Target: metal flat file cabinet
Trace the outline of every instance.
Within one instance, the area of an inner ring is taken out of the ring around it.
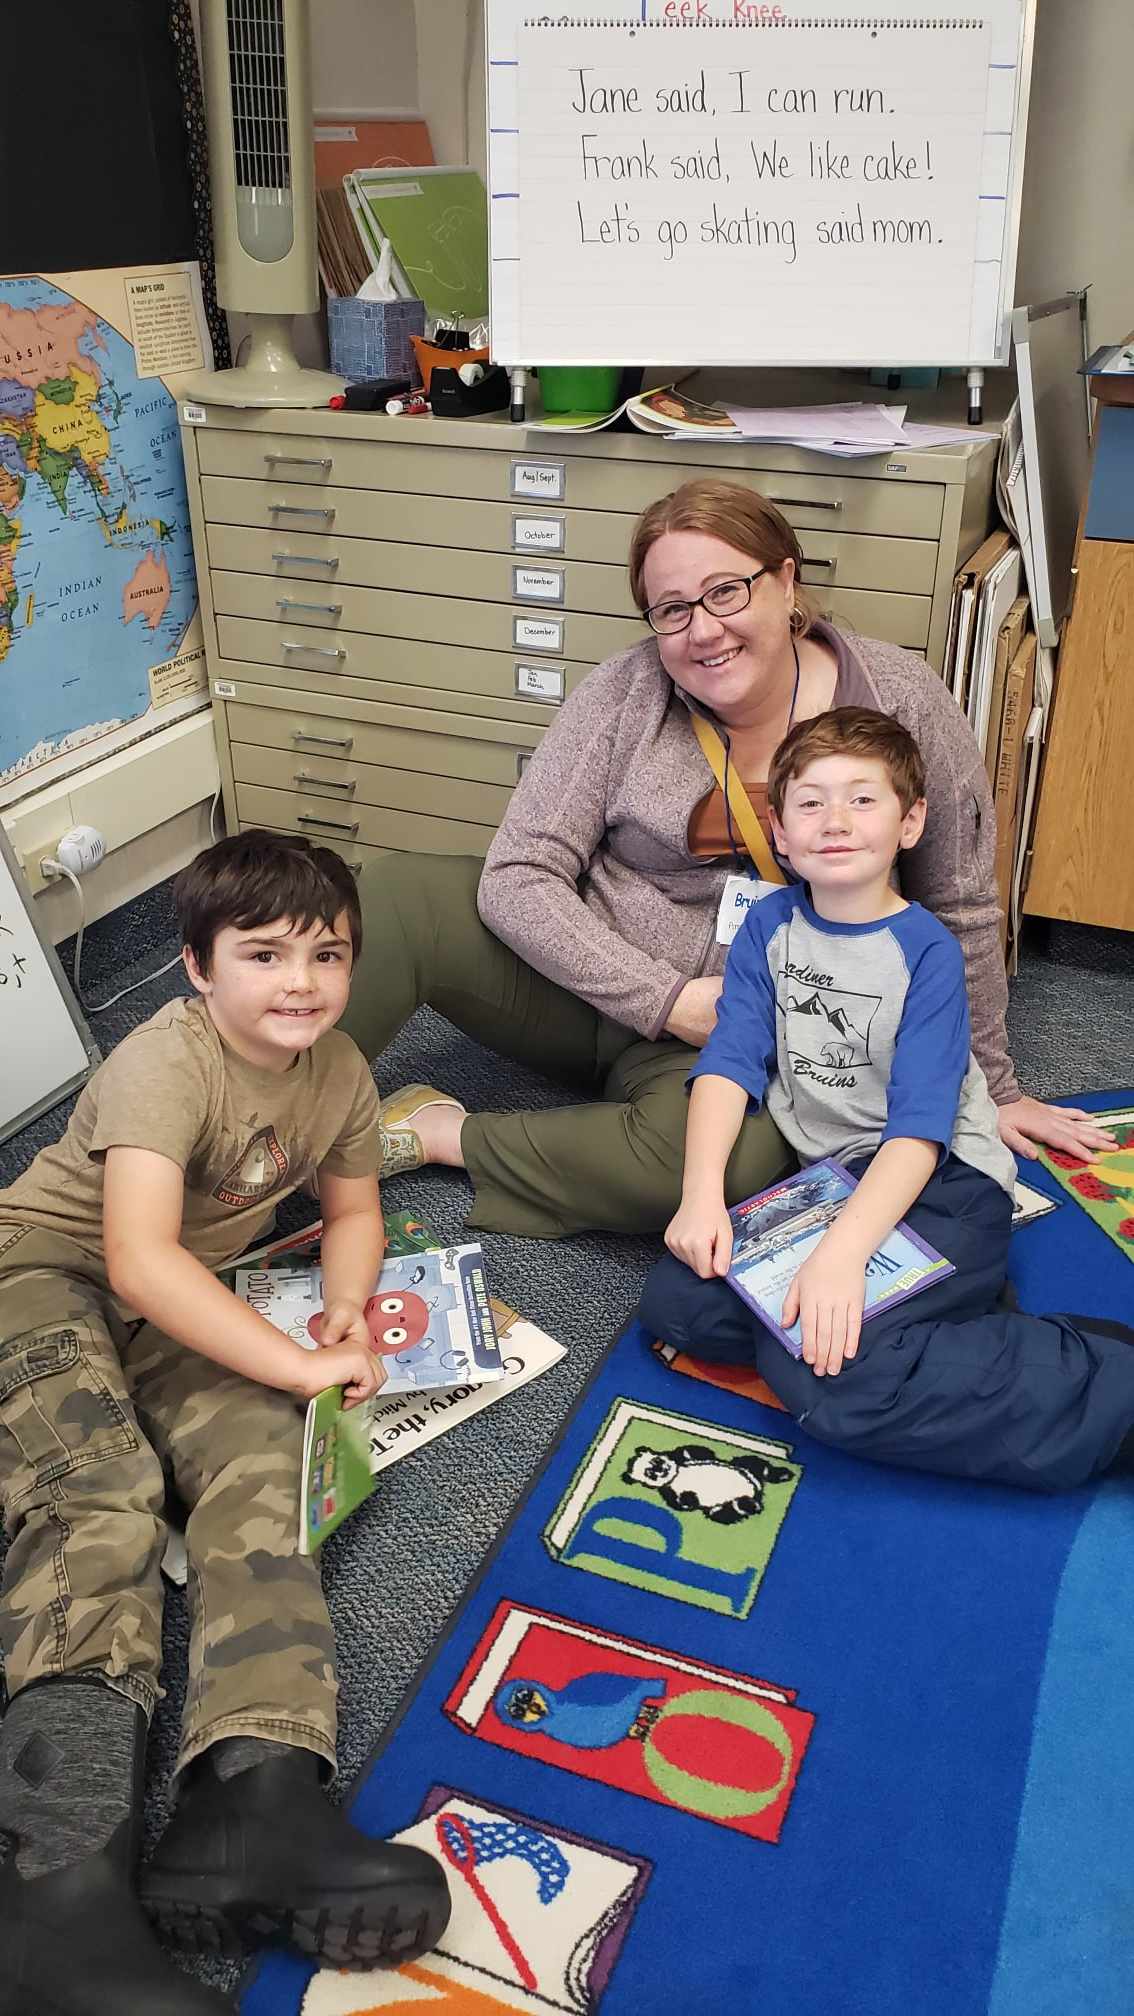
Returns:
[[[638,434],[558,435],[487,421],[190,407],[181,424],[228,830],[257,825],[305,833],[339,849],[363,879],[390,849],[483,855],[527,759],[566,696],[595,664],[647,635],[629,596],[626,560],[632,524],[644,505],[697,473],[730,477],[774,498],[798,531],[805,556],[803,580],[835,623],[905,645],[941,666],[953,574],[980,542],[989,523],[996,442],[983,438],[945,449],[848,462],[760,444],[672,443]]]

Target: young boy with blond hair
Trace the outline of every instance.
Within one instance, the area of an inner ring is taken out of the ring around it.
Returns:
[[[654,1333],[691,1354],[754,1365],[781,1401],[816,1438],[879,1461],[1044,1489],[1072,1487],[1111,1467],[1134,1465],[1134,1330],[1090,1316],[1030,1316],[1005,1308],[1003,1296],[1016,1171],[980,1068],[971,1053],[964,965],[959,945],[939,919],[897,893],[892,870],[899,851],[918,845],[926,819],[924,770],[917,745],[896,719],[868,710],[844,707],[800,723],[785,738],[771,764],[767,788],[777,850],[799,878],[751,906],[730,951],[716,1024],[692,1072],[681,1205],[665,1232],[669,1252],[648,1277],[639,1314]],[[724,1281],[732,1251],[727,1163],[751,1102],[762,1102],[803,1165],[834,1156],[859,1179],[856,1190],[793,1279],[782,1314],[785,1328],[800,1320],[803,1358],[796,1360]],[[955,1266],[953,1275],[863,1323],[866,1263],[902,1219]]]
[[[334,1383],[356,1404],[382,1383],[363,1314],[382,1256],[379,1101],[365,1058],[335,1025],[345,1009],[362,930],[354,881],[340,857],[303,839],[252,830],[214,844],[178,876],[174,891],[192,996],[166,1005],[118,1044],[81,1093],[64,1136],[0,1196],[0,1495],[11,1540],[0,1607],[0,1641],[9,1705],[0,1729],[0,1839],[10,1851],[0,1873],[0,2016],[104,2016],[111,2010],[194,2016],[231,2006],[165,1961],[133,1890],[147,1721],[161,1692],[161,1561],[167,1472],[186,1508],[191,1636],[176,1815],[141,1883],[145,1902],[161,1928],[184,1945],[234,1955],[277,1935],[343,1967],[412,1957],[437,1941],[449,1913],[441,1866],[420,1850],[365,1839],[321,1793],[336,1759],[335,1645],[316,1564],[298,1553],[303,1401]],[[235,1296],[214,1274],[265,1231],[280,1201],[318,1172],[326,1314],[321,1349],[305,1350]]]

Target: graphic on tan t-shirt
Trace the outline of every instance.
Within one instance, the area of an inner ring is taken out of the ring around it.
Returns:
[[[211,1194],[222,1203],[238,1208],[267,1198],[285,1181],[290,1166],[288,1156],[278,1140],[274,1127],[270,1125],[259,1131],[225,1172]]]

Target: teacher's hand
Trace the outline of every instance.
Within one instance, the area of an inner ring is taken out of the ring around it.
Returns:
[[[716,1023],[717,1006],[724,980],[718,976],[689,980],[676,996],[664,1032],[693,1047],[701,1047],[712,1033]]]
[[[1037,1159],[1038,1145],[1087,1161],[1098,1152],[1115,1146],[1114,1137],[1098,1125],[1098,1117],[1080,1109],[1050,1105],[1028,1096],[998,1107],[1000,1137],[1011,1150],[1027,1159]]]

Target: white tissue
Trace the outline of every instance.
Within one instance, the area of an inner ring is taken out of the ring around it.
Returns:
[[[387,240],[382,248],[378,268],[370,274],[359,289],[356,298],[369,301],[393,301],[401,298],[391,276],[392,272],[393,249],[391,241]]]

